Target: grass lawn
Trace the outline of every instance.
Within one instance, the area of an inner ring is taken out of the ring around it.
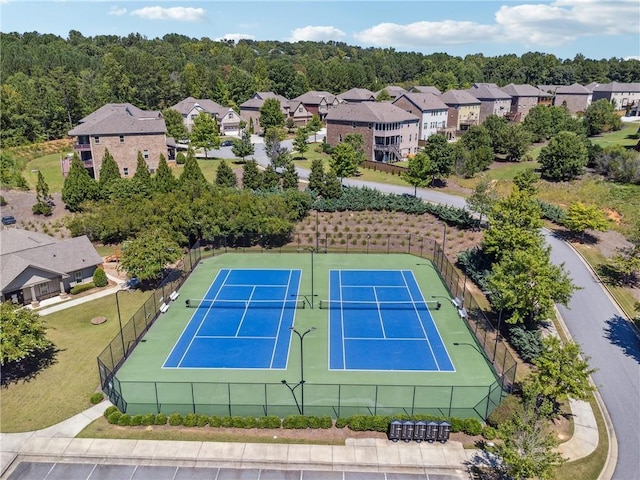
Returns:
[[[622,129],[618,131],[604,134],[592,137],[590,137],[591,142],[604,148],[608,146],[617,145],[621,145],[628,148],[634,147],[638,142],[638,130],[640,122],[634,122],[624,123]]]
[[[31,189],[35,191],[38,175],[38,171],[41,171],[48,186],[50,193],[54,193],[61,192],[64,180],[61,169],[61,157],[65,155],[59,153],[55,153],[36,158],[28,162],[24,171],[24,175]]]
[[[114,294],[42,317],[48,327],[47,336],[54,344],[57,351],[55,364],[43,370],[32,380],[22,383],[14,383],[3,389],[0,406],[1,432],[19,432],[41,429],[66,419],[90,407],[89,397],[98,390],[99,380],[96,358],[118,332],[118,324],[115,298]],[[119,297],[123,322],[131,317],[150,293],[133,292]],[[91,325],[90,320],[96,316],[107,316],[107,322],[101,325]]]

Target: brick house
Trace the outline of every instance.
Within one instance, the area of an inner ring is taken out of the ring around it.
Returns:
[[[313,115],[300,100],[289,100],[288,103],[288,109],[287,107],[288,114],[287,118],[293,119],[295,127],[303,126],[307,125],[312,119]]]
[[[161,112],[142,110],[128,103],[121,104],[107,104],[80,120],[79,124],[67,134],[76,138],[73,147],[93,177],[98,180],[105,151],[107,148],[118,165],[121,176],[126,177],[132,176],[136,169],[138,152],[142,153],[151,172],[156,172],[161,154],[168,160],[173,160],[175,156],[175,141],[167,135],[167,128]],[[65,158],[62,162],[63,175],[67,174],[70,167],[70,160]]]
[[[367,160],[382,162],[395,162],[406,158],[411,154],[415,154],[418,149],[419,125],[420,120],[418,116],[410,113],[395,105],[385,102],[361,102],[341,104],[329,111],[326,118],[327,130],[326,138],[329,145],[334,146],[343,141],[347,134],[360,133],[364,140],[364,149]]]
[[[640,105],[640,83],[628,83],[613,82],[605,84],[592,83],[585,87],[592,91],[592,103],[603,98],[611,102],[616,110],[625,110],[629,107]]]
[[[494,84],[479,83],[474,84],[472,88],[465,90],[481,102],[479,119],[480,125],[489,115],[495,115],[503,117],[507,115],[510,111],[511,103],[511,96],[501,90]]]
[[[367,89],[361,88],[353,88],[349,90],[338,95],[340,102],[353,103],[358,103],[368,101],[375,101],[375,94],[371,91]]]
[[[511,104],[508,116],[511,121],[518,122],[522,122],[532,108],[552,97],[551,95],[531,85],[525,84],[519,85],[512,83],[500,88],[502,91],[511,96]]]
[[[104,262],[86,236],[76,237],[64,240],[58,240],[45,234],[14,228],[0,230],[0,267],[3,274],[0,278],[1,296],[2,301],[8,301],[18,304],[28,304],[69,292],[70,287],[92,281],[94,271]]]
[[[447,128],[454,130],[457,132],[466,131],[470,126],[479,124],[481,102],[476,98],[464,90],[457,90],[453,89],[446,92],[440,95],[440,100],[449,107],[448,111]]]
[[[302,103],[306,109],[313,116],[315,113],[323,121],[330,109],[333,108],[341,103],[337,96],[325,91],[309,91],[291,100],[291,102],[297,101]]]
[[[539,89],[547,92],[553,96],[553,105],[558,106],[564,106],[572,113],[584,112],[591,102],[592,96],[591,90],[577,83],[568,86],[546,85],[542,85],[538,87]]]
[[[289,100],[282,96],[271,92],[256,92],[250,99],[240,105],[240,114],[242,118],[247,124],[247,126],[253,125],[253,131],[258,134],[262,132],[259,121],[260,117],[260,109],[263,105],[266,99],[273,98],[277,99],[280,103],[282,112],[285,118],[289,118],[289,112],[290,104]]]
[[[196,99],[189,97],[169,108],[177,111],[182,115],[184,124],[188,131],[191,131],[193,124],[195,118],[202,112],[206,113],[216,120],[221,135],[233,135],[237,134],[239,130],[240,116],[231,108],[222,106],[212,100],[204,99]]]
[[[419,140],[424,141],[430,136],[439,132],[445,129],[447,124],[449,107],[436,95],[432,93],[410,93],[406,92],[391,103],[420,118],[419,129]]]
[[[374,94],[376,98],[381,94],[383,90],[386,90],[392,101],[398,98],[404,94],[405,93],[407,93],[407,90],[399,86],[394,85],[390,85],[378,91]]]

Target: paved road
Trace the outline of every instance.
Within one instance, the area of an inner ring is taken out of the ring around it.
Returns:
[[[556,264],[564,262],[575,284],[583,288],[575,293],[568,308],[559,305],[559,310],[572,336],[581,346],[586,356],[590,357],[590,365],[597,370],[592,377],[598,388],[605,403],[613,424],[618,445],[618,457],[613,479],[630,480],[640,479],[640,339],[626,321],[618,308],[575,251],[563,241],[545,232],[546,240],[552,248],[551,260]],[[427,201],[461,207],[465,206],[465,198],[430,189],[418,189],[417,196]],[[386,193],[413,193],[413,188],[381,184],[345,178],[344,185],[374,188]],[[254,158],[260,164],[267,165],[269,160],[261,143],[256,143]],[[298,168],[301,179],[308,177],[308,170]],[[286,141],[282,144],[291,149],[291,141]],[[229,149],[228,156],[233,157]],[[323,136],[318,135],[319,142]]]

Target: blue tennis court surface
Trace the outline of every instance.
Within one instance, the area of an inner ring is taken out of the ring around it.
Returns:
[[[221,269],[204,297],[195,310],[191,319],[164,364],[163,368],[231,368],[282,369],[286,368],[291,333],[289,329],[293,324],[301,275],[301,270],[259,269]]]
[[[330,270],[329,318],[330,322],[330,370],[427,371],[443,371],[450,372],[455,370],[412,271],[408,270]]]

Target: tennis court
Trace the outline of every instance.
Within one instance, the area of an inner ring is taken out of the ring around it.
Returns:
[[[291,333],[289,329],[293,324],[301,275],[301,270],[245,269],[220,269],[203,299],[187,300],[185,305],[196,308],[190,320],[162,368],[235,368],[286,369]]]
[[[329,275],[330,280],[329,317],[330,360],[328,369],[341,370],[455,371],[449,355],[431,315],[428,306],[411,270],[330,270]]]

